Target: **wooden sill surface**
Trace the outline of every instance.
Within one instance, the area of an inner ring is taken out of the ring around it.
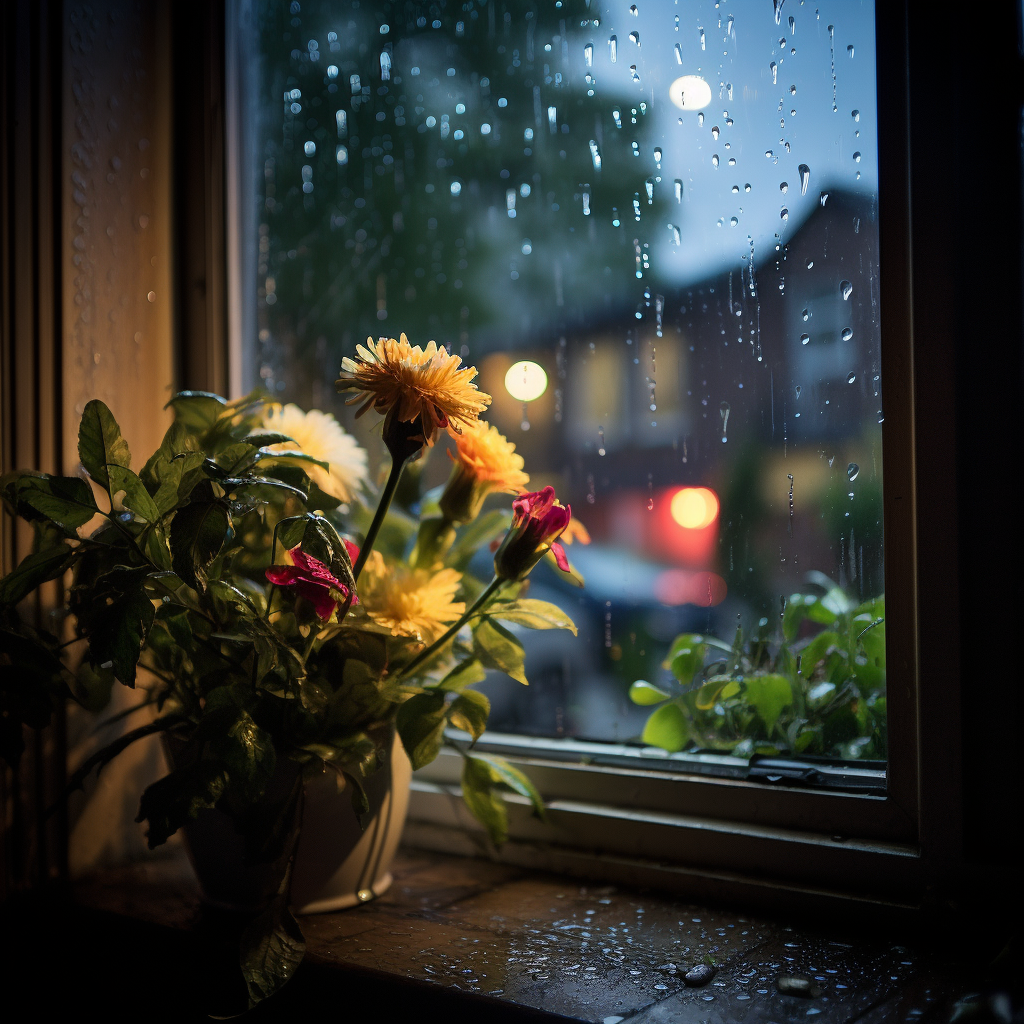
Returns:
[[[840,921],[815,928],[686,904],[670,898],[532,872],[486,861],[403,850],[395,866],[393,888],[380,899],[349,910],[299,919],[307,941],[307,961],[282,993],[251,1014],[251,1020],[347,1019],[347,1012],[372,1012],[378,1020],[431,1019],[482,1021],[571,1020],[639,1024],[678,1022],[860,1022],[948,1020],[953,1000],[964,992],[971,970],[936,953],[888,937],[846,933]],[[182,858],[166,858],[103,873],[74,885],[75,919],[63,929],[66,941],[91,944],[96,956],[105,940],[117,949],[112,978],[119,963],[150,996],[139,1020],[185,1020],[191,1004],[199,1021],[207,1013],[237,1008],[238,991],[202,989],[198,975],[235,979],[234,950],[215,949],[216,913],[203,909],[191,871]],[[776,981],[782,975],[805,975],[819,992],[810,998],[780,993]],[[703,987],[688,987],[682,975],[702,962],[715,966],[715,976]],[[173,978],[173,992],[162,998],[153,989]],[[160,963],[152,982],[143,977]],[[110,1002],[108,1020],[118,1019]]]

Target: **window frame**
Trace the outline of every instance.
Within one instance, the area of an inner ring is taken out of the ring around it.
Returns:
[[[635,768],[567,762],[551,755],[558,743],[503,737],[481,740],[476,749],[500,751],[533,778],[548,803],[548,824],[535,820],[524,799],[510,795],[510,840],[497,852],[457,798],[461,756],[447,750],[413,778],[406,843],[440,851],[488,855],[501,861],[748,903],[822,906],[909,909],[923,902],[927,889],[963,862],[963,786],[959,622],[963,604],[955,588],[960,566],[955,543],[940,560],[928,557],[931,543],[958,535],[958,508],[946,481],[936,477],[932,446],[958,444],[958,425],[945,414],[963,341],[951,320],[924,341],[921,312],[934,300],[929,270],[951,260],[929,246],[926,229],[932,196],[923,186],[936,147],[926,135],[937,119],[919,116],[930,99],[925,81],[936,43],[952,25],[911,23],[912,0],[887,5],[876,19],[879,113],[879,205],[884,401],[883,480],[886,559],[889,756],[885,796],[790,788],[684,770],[651,770],[639,756]],[[244,312],[246,253],[242,225],[247,196],[237,175],[252,140],[245,137],[247,79],[228,70],[228,194],[236,203],[228,249],[232,386],[244,380],[242,338],[250,335]],[[251,0],[227,0],[227,68],[247,67],[240,31],[252,23]],[[924,216],[912,219],[917,197]]]

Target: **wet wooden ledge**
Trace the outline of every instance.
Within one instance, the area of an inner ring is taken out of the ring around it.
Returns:
[[[509,1022],[538,1020],[644,1024],[687,1022],[860,1022],[948,1020],[953,1001],[964,992],[970,970],[961,962],[881,934],[848,933],[834,920],[815,927],[693,905],[663,896],[543,874],[481,860],[403,850],[396,864],[392,889],[379,900],[350,910],[300,919],[307,941],[307,959],[287,989],[251,1014],[253,1020],[349,1019],[348,1014],[372,1014],[373,1019]],[[65,971],[78,1011],[104,1008],[107,1020],[118,1020],[118,1007],[128,1003],[123,1019],[183,1021],[238,1009],[237,970],[222,942],[223,922],[202,906],[188,863],[176,856],[109,871],[75,884],[72,896],[4,927],[20,927],[26,947],[48,940],[50,950],[73,950],[81,973],[88,974],[89,957],[102,961],[98,978],[77,982]],[[54,1010],[55,989],[42,989],[39,1008]],[[9,975],[29,987],[32,966]],[[55,1019],[31,1014],[17,1019]]]

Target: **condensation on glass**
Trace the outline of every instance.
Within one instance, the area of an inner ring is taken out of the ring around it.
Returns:
[[[479,368],[481,387],[495,397],[488,417],[518,444],[535,484],[553,483],[594,539],[569,551],[588,585],[579,593],[538,572],[532,592],[565,606],[580,626],[579,641],[560,631],[531,635],[527,665],[531,688],[492,679],[493,727],[502,731],[627,742],[638,737],[647,713],[626,698],[633,679],[665,680],[665,650],[681,630],[732,638],[737,627],[776,635],[781,611],[793,594],[815,592],[826,576],[858,603],[883,592],[876,101],[873,3],[848,0],[703,0],[521,5],[488,3],[263,2],[259,6],[258,191],[258,382],[283,399],[334,411],[372,448],[377,443],[332,390],[341,357],[370,335],[406,333],[414,343],[436,339]],[[544,370],[546,387],[521,390],[507,373],[523,360]],[[859,756],[857,741],[839,736],[830,753]],[[447,460],[437,458],[426,478],[443,480]]]

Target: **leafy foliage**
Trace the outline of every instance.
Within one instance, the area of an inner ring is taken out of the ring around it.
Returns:
[[[69,791],[142,737],[165,732],[175,755],[174,769],[143,792],[138,817],[153,848],[209,808],[228,813],[242,835],[251,864],[267,866],[281,885],[242,938],[241,966],[253,1004],[273,993],[295,972],[305,946],[288,908],[288,866],[297,838],[303,775],[330,769],[346,779],[354,808],[365,825],[371,809],[362,783],[386,762],[390,739],[396,732],[416,769],[434,760],[453,726],[477,741],[486,727],[490,702],[472,687],[493,667],[525,683],[523,646],[502,622],[537,628],[576,628],[558,607],[525,597],[525,584],[495,579],[487,586],[465,571],[474,553],[508,526],[508,514],[495,509],[460,527],[430,513],[420,526],[409,508],[381,506],[375,547],[390,560],[422,572],[455,571],[466,612],[450,631],[429,645],[408,629],[384,625],[358,600],[354,547],[374,543],[368,509],[327,499],[306,471],[325,464],[300,451],[289,438],[260,430],[265,405],[258,394],[232,402],[208,393],[184,392],[171,398],[175,418],[158,448],[137,472],[114,415],[100,400],[87,404],[80,427],[79,456],[88,480],[20,471],[0,481],[5,507],[36,526],[36,548],[0,584],[0,754],[15,767],[23,751],[23,729],[46,727],[57,704],[71,698],[93,712],[103,709],[116,682],[131,687],[143,676],[159,715],[92,755],[71,778]],[[528,779],[502,759],[478,755],[455,743],[466,762],[465,802],[497,843],[507,834],[503,793],[517,793],[543,814],[541,799]],[[24,623],[15,608],[44,583],[68,577],[67,602],[74,633],[60,638]],[[296,780],[283,802],[279,790],[290,776]]]
[[[638,679],[630,689],[631,700],[640,705],[658,705],[647,721],[642,740],[673,752],[686,748],[725,751],[744,757],[755,753],[829,756],[845,758],[885,758],[886,742],[884,597],[858,604],[823,574],[813,573],[809,576],[822,593],[794,594],[786,604],[781,623],[781,637],[770,638],[767,620],[762,619],[755,634],[747,639],[739,628],[732,644],[697,634],[682,634],[674,640],[665,663],[679,687],[674,693]]]

